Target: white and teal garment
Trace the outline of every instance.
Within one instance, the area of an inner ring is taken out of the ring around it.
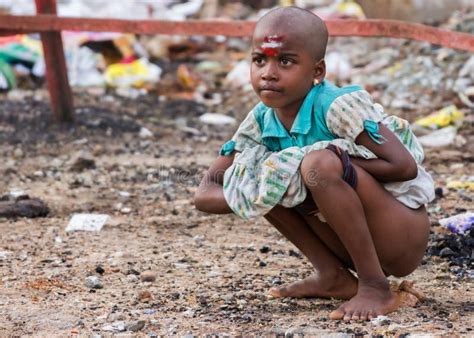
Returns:
[[[233,165],[226,172],[224,178],[224,194],[229,205],[236,214],[246,219],[265,214],[278,203],[290,208],[302,202],[306,196],[306,190],[299,176],[299,165],[305,154],[313,150],[326,148],[329,143],[337,145],[351,155],[369,159],[377,157],[365,147],[354,143],[357,136],[365,130],[374,142],[381,143],[386,142],[379,133],[379,122],[384,125],[395,134],[415,159],[418,165],[418,176],[413,180],[402,182],[392,182],[384,185],[399,201],[411,208],[416,208],[431,201],[434,197],[434,185],[430,176],[421,165],[424,157],[423,149],[411,130],[408,122],[398,117],[385,114],[381,106],[373,102],[370,94],[358,86],[338,88],[326,80],[308,92],[290,131],[286,130],[274,111],[262,103],[256,105],[241,124],[231,140],[222,145],[220,154],[225,156],[237,151]]]

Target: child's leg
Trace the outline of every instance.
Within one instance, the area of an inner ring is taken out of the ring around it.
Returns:
[[[288,288],[284,287],[272,288],[269,294],[276,297],[321,297],[328,298],[349,299],[355,295],[357,290],[357,282],[355,278],[347,269],[342,261],[348,257],[337,257],[316,235],[301,216],[294,210],[285,208],[281,206],[277,206],[264,217],[273,225],[303,253],[309,260],[317,272],[306,279],[291,284]]]
[[[332,243],[332,250],[336,251],[342,247],[346,249],[352,259],[359,278],[357,295],[331,314],[331,318],[358,319],[366,319],[393,311],[397,306],[395,297],[390,291],[384,272],[398,276],[406,275],[414,270],[421,260],[425,250],[429,231],[429,222],[424,209],[412,210],[401,204],[365,171],[357,167],[358,179],[357,190],[352,189],[342,178],[342,166],[338,157],[327,149],[308,154],[302,162],[301,171],[303,179],[319,209],[342,244]]]

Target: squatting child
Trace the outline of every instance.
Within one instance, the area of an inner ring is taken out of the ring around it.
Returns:
[[[433,182],[422,166],[423,150],[405,120],[385,114],[381,106],[373,102],[369,94],[358,86],[337,87],[325,79],[325,53],[328,37],[327,29],[323,21],[311,12],[295,7],[273,9],[258,21],[253,35],[251,77],[253,88],[261,101],[246,117],[231,140],[222,147],[220,155],[206,173],[195,196],[194,205],[201,211],[220,214],[233,212],[245,218],[262,215],[303,253],[315,269],[314,275],[285,286],[270,288],[269,293],[274,297],[330,297],[348,300],[329,315],[331,319],[368,320],[395,310],[398,306],[397,297],[390,289],[387,276],[403,277],[414,271],[422,260],[427,244],[430,224],[424,205],[434,198]]]

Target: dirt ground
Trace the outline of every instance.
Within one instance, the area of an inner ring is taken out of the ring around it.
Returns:
[[[236,126],[211,126],[200,123],[196,117],[202,113],[202,106],[182,100],[162,101],[152,94],[133,100],[107,93],[79,92],[75,94],[77,121],[75,128],[51,127],[45,90],[26,90],[18,101],[4,97],[0,101],[0,193],[5,194],[12,190],[21,190],[46,202],[52,210],[47,218],[0,219],[0,335],[24,335],[47,336],[124,334],[141,336],[170,335],[341,335],[472,334],[474,287],[472,280],[472,256],[462,267],[436,255],[448,233],[436,223],[439,218],[472,208],[472,193],[443,189],[443,196],[429,205],[433,225],[430,250],[419,269],[409,277],[426,296],[426,300],[412,308],[402,308],[381,323],[349,323],[327,320],[329,313],[340,301],[315,299],[270,299],[265,295],[272,285],[295,281],[312,273],[311,267],[298,251],[264,220],[246,223],[235,216],[211,216],[196,211],[190,203],[200,178],[224,141],[232,134]],[[458,178],[473,172],[473,152],[469,145],[427,151],[427,167],[434,177],[438,187],[444,187],[447,178]],[[72,214],[77,212],[109,214],[112,220],[99,232],[64,232]],[[235,107],[243,108],[243,114],[256,100],[250,95],[243,103],[240,98],[250,94],[233,94],[224,96],[223,112],[241,119]],[[78,169],[73,165],[83,151],[89,152],[95,165]],[[103,285],[102,289],[91,289],[84,284],[90,274],[99,277]],[[147,270],[157,273],[154,282],[142,282],[139,274]],[[139,136],[140,127],[147,127],[154,135],[145,139]],[[461,130],[470,145],[474,137],[471,127]]]

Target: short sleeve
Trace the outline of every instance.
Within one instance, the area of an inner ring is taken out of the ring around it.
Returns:
[[[261,145],[262,143],[261,131],[257,121],[252,110],[240,125],[238,129],[233,136],[231,140],[227,141],[221,148],[220,155],[224,156],[228,156],[234,151],[238,151],[240,152],[247,148],[252,148],[258,145]]]
[[[374,103],[369,93],[364,90],[360,90],[342,95],[336,98],[330,106],[326,116],[326,121],[329,131],[338,137],[354,142],[358,135],[365,130],[373,141],[379,144],[383,143],[385,139],[379,132],[379,127],[378,123],[382,121],[386,116],[381,105]]]

